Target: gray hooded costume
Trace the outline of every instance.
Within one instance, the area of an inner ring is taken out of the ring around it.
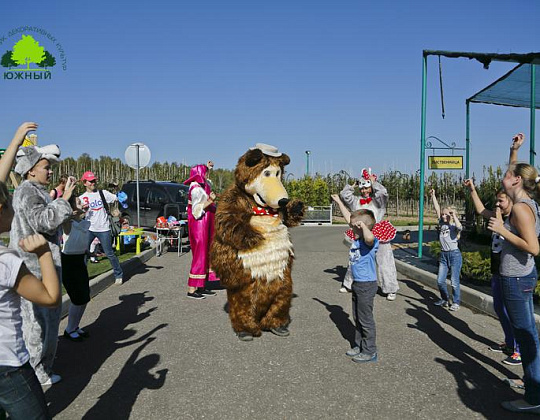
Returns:
[[[385,187],[375,180],[371,186],[373,191],[371,204],[360,206],[359,197],[354,195],[354,186],[346,185],[340,193],[340,197],[351,211],[355,211],[361,208],[365,208],[373,212],[377,223],[381,221],[386,213],[386,209],[388,201],[388,193]],[[380,243],[379,248],[376,254],[378,281],[383,293],[387,294],[392,293],[396,293],[399,289],[397,278],[397,272],[393,253],[390,242]],[[352,278],[349,266],[344,281],[344,286],[350,289],[352,284]]]
[[[48,241],[59,278],[61,278],[61,265],[58,230],[62,223],[71,217],[72,209],[68,202],[62,198],[52,201],[46,187],[36,183],[25,180],[16,189],[13,195],[13,202],[14,216],[10,236],[10,248],[16,249],[30,272],[41,279],[40,266],[36,255],[25,252],[18,247],[19,240],[35,233],[41,233]],[[40,382],[44,383],[49,379],[56,350],[61,307],[49,309],[39,306],[21,297],[21,310],[23,321],[23,336],[30,355],[30,362],[33,367]],[[15,170],[23,176],[41,159],[48,159],[51,163],[57,162],[60,152],[56,146],[57,154],[49,154],[48,146],[41,148],[31,146],[21,148],[17,156],[17,164]]]

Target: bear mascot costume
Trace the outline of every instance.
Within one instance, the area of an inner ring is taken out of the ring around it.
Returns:
[[[253,337],[260,336],[262,330],[269,330],[275,334],[284,337],[289,335],[288,326],[290,322],[289,314],[292,296],[292,282],[291,273],[294,254],[287,227],[291,227],[299,224],[303,215],[304,204],[298,200],[289,200],[282,182],[284,169],[291,159],[273,146],[259,143],[240,158],[236,167],[234,184],[221,195],[215,218],[215,235],[211,250],[211,265],[227,290],[229,314],[233,329],[241,341],[252,341]]]

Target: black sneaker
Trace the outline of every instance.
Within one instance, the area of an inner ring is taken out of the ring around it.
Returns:
[[[253,341],[253,336],[251,333],[245,332],[241,332],[237,333],[239,340],[244,341]]]
[[[447,300],[441,299],[435,302],[434,303],[435,306],[439,306],[447,308],[449,307],[449,304]]]
[[[200,300],[201,299],[205,299],[205,296],[200,293],[196,291],[192,293],[188,292],[187,295],[188,298],[196,299]]]
[[[63,336],[67,339],[74,342],[79,342],[83,340],[83,337],[79,335],[77,331],[76,330],[70,333],[68,333],[65,329]]]
[[[197,292],[202,295],[209,296],[216,296],[217,294],[217,293],[211,290],[205,289],[198,289]]]
[[[513,366],[520,366],[522,363],[520,354],[516,352],[513,353],[513,354],[502,361],[502,363]]]
[[[282,326],[275,328],[271,328],[270,331],[274,334],[281,337],[286,337],[290,335],[290,333],[287,327],[288,326]]]

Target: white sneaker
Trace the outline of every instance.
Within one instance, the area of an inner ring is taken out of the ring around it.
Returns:
[[[342,287],[339,289],[339,293],[348,293],[349,291],[346,287]]]
[[[123,283],[123,278],[116,278],[115,280],[115,284],[120,285],[124,284]]]
[[[460,306],[459,304],[455,303],[454,303],[450,306],[449,310],[451,311],[455,311],[459,310]]]
[[[48,380],[43,383],[40,384],[43,386],[49,386],[57,383],[61,381],[62,379],[62,377],[60,375],[56,374],[51,374],[51,375]]]
[[[390,301],[395,301],[396,299],[396,295],[397,297],[396,293],[388,293],[386,297],[387,300]]]

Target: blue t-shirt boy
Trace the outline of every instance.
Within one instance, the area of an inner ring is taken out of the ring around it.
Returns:
[[[379,246],[379,242],[377,238],[375,238],[372,246],[367,245],[363,240],[359,239],[353,241],[349,253],[349,259],[353,281],[360,282],[377,281],[376,264],[375,256]]]

